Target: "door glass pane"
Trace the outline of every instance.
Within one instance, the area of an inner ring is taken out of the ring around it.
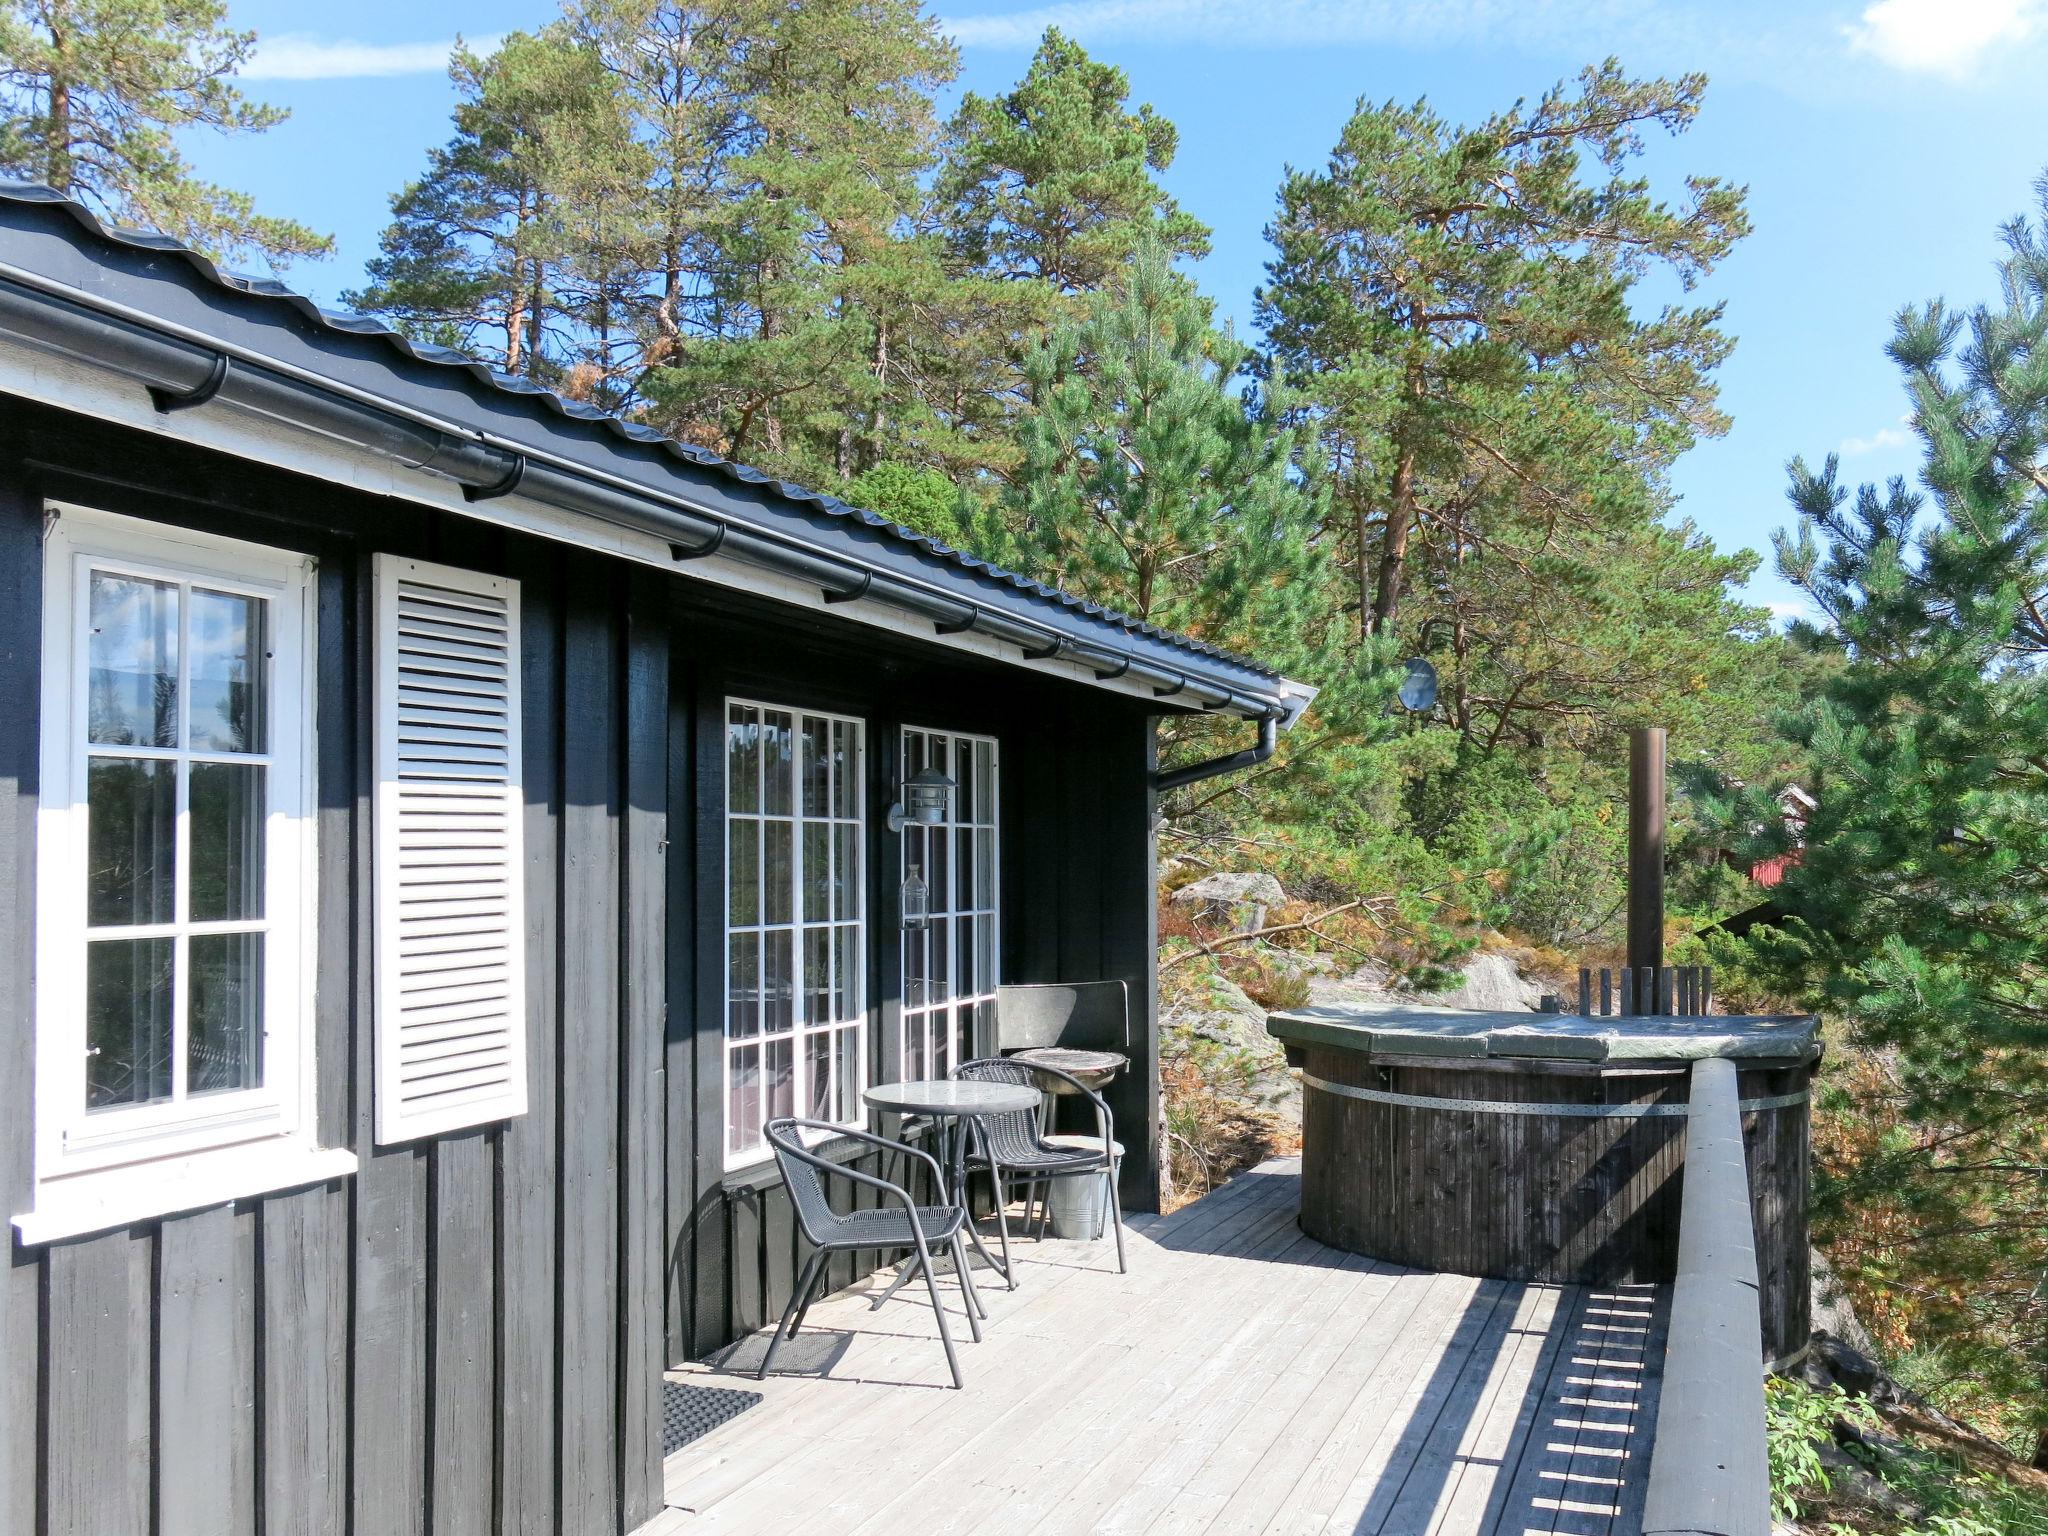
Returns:
[[[904,1024],[904,1054],[903,1073],[905,1080],[915,1081],[929,1076],[924,1040],[927,1019],[925,1015],[917,1014],[906,1017]]]
[[[730,1052],[728,1121],[729,1129],[729,1148],[734,1151],[742,1150],[759,1141],[761,1122],[760,1046],[748,1045]]]
[[[760,805],[760,749],[758,711],[736,705],[729,708],[727,782],[728,808],[736,812],[758,812]]]
[[[840,1022],[856,1020],[862,1015],[860,948],[861,930],[858,925],[844,925],[835,929],[837,953],[835,957],[833,1018]]]
[[[975,767],[975,793],[973,803],[972,818],[976,823],[991,824],[994,820],[995,778],[993,760],[993,746],[986,741],[975,743],[973,748]]]
[[[189,744],[196,750],[261,753],[266,750],[267,702],[264,696],[267,604],[261,598],[193,589],[189,619],[190,659],[190,701]]]
[[[765,1031],[772,1033],[792,1029],[794,1021],[793,932],[786,929],[762,934],[762,991]]]
[[[762,921],[770,923],[786,923],[793,920],[792,907],[795,875],[793,843],[793,823],[786,820],[771,820],[764,823]]]
[[[176,855],[175,838],[177,765],[171,761],[105,758],[92,760],[88,769],[88,924],[97,927],[175,922]]]
[[[259,933],[197,935],[189,940],[190,994],[188,1009],[187,1090],[193,1095],[258,1087],[262,1079],[263,936]]]
[[[832,1017],[830,988],[831,928],[820,926],[806,929],[804,935],[804,1022],[814,1024],[826,1022]]]
[[[852,920],[860,916],[861,860],[861,828],[856,825],[842,825],[834,828],[836,851],[832,878],[831,917],[841,920]]]
[[[844,1122],[859,1120],[861,1114],[860,1091],[862,1084],[861,1063],[859,1057],[860,1029],[856,1026],[841,1029],[835,1033],[837,1099],[836,1118]]]
[[[860,804],[859,755],[856,745],[856,727],[849,722],[835,721],[832,725],[832,815],[848,819],[858,815]]]
[[[191,863],[190,916],[195,922],[261,919],[262,915],[265,824],[265,767],[257,764],[195,762],[189,770],[189,843]]]
[[[765,1091],[766,1111],[768,1118],[785,1117],[794,1113],[794,1041],[787,1038],[766,1043],[765,1049]]]
[[[792,778],[793,760],[792,719],[788,712],[769,710],[763,712],[761,743],[763,782],[763,808],[767,814],[789,816],[794,810]]]
[[[995,906],[994,874],[995,868],[995,835],[992,829],[983,828],[976,831],[975,887],[974,904],[982,910],[992,910]]]
[[[976,890],[976,833],[971,829],[962,827],[953,832],[956,851],[955,890],[956,910],[971,910],[977,905]]]
[[[728,826],[729,922],[737,927],[759,923],[760,856],[761,822],[749,819],[733,819]]]
[[[167,938],[97,941],[87,945],[87,1108],[92,1109],[148,1103],[169,1099],[172,1089],[174,939]]]
[[[832,1119],[834,1100],[831,1079],[832,1057],[832,1033],[826,1030],[805,1036],[806,1068],[806,1116],[818,1119]]]
[[[928,979],[931,1001],[944,1002],[952,996],[951,986],[952,972],[951,968],[950,923],[943,919],[934,919],[929,926],[930,946]]]
[[[91,741],[101,744],[173,747],[177,746],[179,591],[173,584],[94,571],[90,577],[89,626],[88,727]]]
[[[727,1032],[730,1036],[743,1038],[757,1034],[760,1026],[760,935],[756,933],[737,933],[729,938],[729,975],[727,1021]]]
[[[957,784],[949,800],[948,814],[950,819],[959,822],[971,821],[975,789],[975,753],[969,743],[959,742],[953,774]]]
[[[830,722],[816,717],[805,717],[803,722],[800,769],[802,785],[802,814],[807,817],[830,816]]]
[[[832,829],[831,823],[806,821],[803,825],[802,917],[807,920],[824,920],[830,916]]]

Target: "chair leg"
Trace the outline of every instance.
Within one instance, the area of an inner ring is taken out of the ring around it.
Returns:
[[[982,1341],[981,1319],[984,1314],[971,1276],[971,1268],[965,1242],[960,1233],[956,1232],[951,1239],[951,1246],[966,1308],[973,1340],[978,1343]]]
[[[1127,1273],[1124,1242],[1124,1233],[1121,1216],[1119,1183],[1116,1163],[1113,1157],[1105,1173],[1108,1189],[1110,1217],[1114,1232],[1119,1274]]]
[[[820,1250],[820,1261],[810,1273],[809,1282],[796,1316],[789,1329],[789,1338],[795,1338],[806,1320],[809,1310],[822,1292],[829,1266],[829,1250]]]
[[[939,1334],[945,1352],[955,1388],[960,1389],[965,1386],[946,1319],[930,1256],[920,1231],[917,1235],[917,1249],[921,1267],[925,1276]]]
[[[817,1250],[807,1263],[770,1340],[762,1362],[757,1371],[757,1380],[764,1380],[772,1365],[773,1359],[785,1334],[791,1332],[791,1324],[799,1309],[799,1305],[825,1255],[823,1250]]]
[[[997,1211],[1000,1246],[1002,1255],[1002,1270],[1008,1289],[1013,1291],[1018,1287],[1010,1247],[1006,1208],[1007,1187],[999,1166],[991,1160],[990,1170],[993,1202]]]
[[[871,1311],[877,1311],[893,1297],[918,1271],[921,1261],[915,1257],[906,1259],[882,1294],[875,1298],[871,1304]]]

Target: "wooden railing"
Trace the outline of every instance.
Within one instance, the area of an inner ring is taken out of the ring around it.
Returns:
[[[1767,1536],[1771,1529],[1757,1268],[1751,1203],[1735,1065],[1727,1059],[1707,1059],[1692,1066],[1678,1258],[1655,1442],[1652,1448],[1643,1536]]]

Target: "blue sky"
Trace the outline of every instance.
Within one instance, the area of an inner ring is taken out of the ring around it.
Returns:
[[[1036,6],[957,0],[935,8],[962,45],[961,90],[1001,91],[1019,75],[1043,26],[1056,23],[1129,73],[1135,100],[1149,101],[1180,127],[1180,155],[1165,179],[1174,196],[1216,231],[1198,280],[1246,331],[1268,251],[1262,234],[1284,166],[1320,164],[1357,99],[1427,99],[1453,120],[1478,118],[1612,53],[1636,73],[1706,70],[1713,82],[1701,120],[1686,137],[1654,146],[1651,169],[1674,193],[1685,174],[1714,174],[1748,185],[1755,233],[1702,289],[1725,303],[1738,346],[1721,379],[1734,430],[1690,454],[1677,471],[1683,511],[1725,548],[1751,547],[1767,556],[1750,592],[1757,601],[1786,606],[1793,596],[1769,570],[1768,533],[1786,521],[1783,462],[1840,450],[1849,476],[1871,478],[1912,470],[1901,391],[1881,349],[1899,305],[1938,295],[1963,303],[1991,296],[1998,224],[2033,205],[2032,183],[2048,164],[2048,95],[2037,84],[2048,49],[2048,0],[1852,0],[1848,5],[1661,3],[1657,0],[1107,0]],[[484,39],[555,15],[553,0],[359,0],[342,11],[289,0],[233,0],[231,18],[263,36],[249,91],[293,111],[288,123],[256,139],[193,141],[189,150],[203,172],[338,237],[335,258],[294,268],[289,279],[326,302],[359,281],[395,189],[420,169],[426,147],[445,140],[451,95],[442,64],[453,36]]]

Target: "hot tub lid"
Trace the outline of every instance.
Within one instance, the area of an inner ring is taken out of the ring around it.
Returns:
[[[1810,1016],[1600,1017],[1568,1014],[1494,1013],[1431,1009],[1351,1009],[1320,1004],[1268,1014],[1268,1033],[1287,1044],[1330,1046],[1384,1056],[1421,1056],[1458,1059],[1495,1058],[1586,1061],[1688,1061],[1712,1057],[1740,1059],[1807,1059],[1817,1053],[1817,1021]]]

